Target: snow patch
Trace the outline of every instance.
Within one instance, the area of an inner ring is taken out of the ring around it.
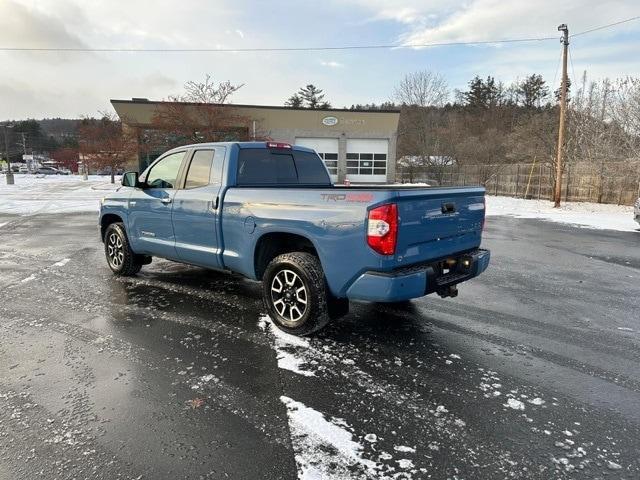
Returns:
[[[31,281],[35,279],[36,277],[36,275],[35,274],[31,274],[31,275],[21,280],[21,283],[26,283]]]
[[[508,398],[506,404],[503,406],[508,407],[515,410],[524,410],[525,406],[523,402],[519,400],[512,398]]]
[[[277,349],[277,353],[278,367],[283,369],[288,370],[301,375],[311,377],[316,375],[313,371],[305,370],[302,368],[302,364],[305,363],[304,360],[298,357],[294,354],[281,349]]]
[[[416,451],[416,449],[411,447],[405,446],[394,446],[394,450],[399,452],[410,453],[415,453]]]
[[[377,435],[372,433],[368,433],[370,434],[366,434],[364,438],[365,440],[371,443],[373,443],[377,442]]]
[[[274,347],[276,351],[277,359],[279,368],[291,371],[300,375],[307,376],[315,376],[315,372],[302,367],[306,362],[304,358],[296,354],[296,350],[301,348],[306,350],[309,346],[309,340],[304,338],[297,337],[286,333],[277,328],[269,317],[265,315],[261,317],[258,322],[258,327],[264,331],[268,331],[274,336]]]
[[[103,176],[91,175],[86,182],[78,175],[58,176],[48,176],[42,177],[26,174],[15,176],[15,185],[7,185],[0,182],[0,213],[22,215],[72,213],[79,212],[97,212],[99,208],[99,200],[109,193],[120,187],[119,182],[111,185],[109,176]]]
[[[367,477],[375,477],[380,465],[374,461],[363,458],[362,453],[364,446],[353,440],[353,434],[347,430],[345,422],[338,419],[327,419],[324,414],[286,396],[280,396],[281,401],[286,405],[296,462],[298,467],[298,479],[330,479],[353,478],[354,474],[353,467],[360,468]]]
[[[539,406],[539,405],[543,405],[545,402],[544,400],[538,397],[535,398],[530,400],[529,399],[528,403]]]
[[[70,258],[66,258],[61,260],[52,265],[55,267],[61,267],[67,264],[70,260]]]
[[[582,202],[564,202],[560,209],[555,209],[551,202],[543,200],[529,200],[498,196],[487,196],[486,197],[486,216],[512,216],[518,218],[532,218],[573,225],[586,228],[625,231],[637,231],[638,226],[633,219],[633,207]]]
[[[612,461],[608,461],[607,463],[607,467],[612,470],[618,470],[622,469],[622,467],[621,465],[617,463]]]

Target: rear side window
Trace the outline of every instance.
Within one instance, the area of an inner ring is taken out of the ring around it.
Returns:
[[[214,154],[214,150],[197,150],[193,155],[186,178],[185,187],[186,189],[190,189],[209,185]]]
[[[299,183],[304,184],[328,184],[330,181],[327,172],[321,159],[316,153],[297,151],[294,154],[296,167],[298,175]]]
[[[239,156],[237,185],[265,185],[288,184],[307,184],[330,185],[330,180],[320,158],[315,154],[309,152],[291,151],[275,151],[268,149],[241,149]]]
[[[239,154],[238,177],[238,184],[243,185],[295,184],[298,183],[298,179],[293,158],[290,152],[282,153],[275,153],[267,149],[242,149]]]

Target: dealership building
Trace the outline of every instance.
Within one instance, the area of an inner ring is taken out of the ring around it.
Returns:
[[[342,183],[346,180],[355,183],[386,183],[395,181],[396,148],[399,111],[380,110],[314,109],[233,104],[220,107],[233,109],[235,115],[249,120],[248,135],[251,139],[259,131],[259,137],[313,148],[324,161],[334,182]],[[141,99],[110,101],[125,126],[140,131],[153,128],[155,115],[165,103]],[[139,167],[144,169],[149,159],[139,154]],[[196,109],[198,104],[184,104]]]

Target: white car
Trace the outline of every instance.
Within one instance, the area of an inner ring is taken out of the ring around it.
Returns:
[[[634,217],[637,223],[638,222],[640,225],[640,199],[639,197],[635,203],[634,210]]]

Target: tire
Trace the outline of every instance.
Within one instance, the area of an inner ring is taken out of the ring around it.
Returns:
[[[309,335],[323,328],[330,320],[328,301],[328,291],[322,267],[318,258],[308,253],[300,252],[294,252],[277,256],[268,264],[263,277],[263,301],[266,308],[277,327],[287,333],[299,336]]]
[[[143,264],[143,258],[133,253],[131,249],[123,223],[116,222],[109,225],[106,230],[104,238],[105,254],[108,264],[113,273],[119,276],[133,276],[139,272]]]

